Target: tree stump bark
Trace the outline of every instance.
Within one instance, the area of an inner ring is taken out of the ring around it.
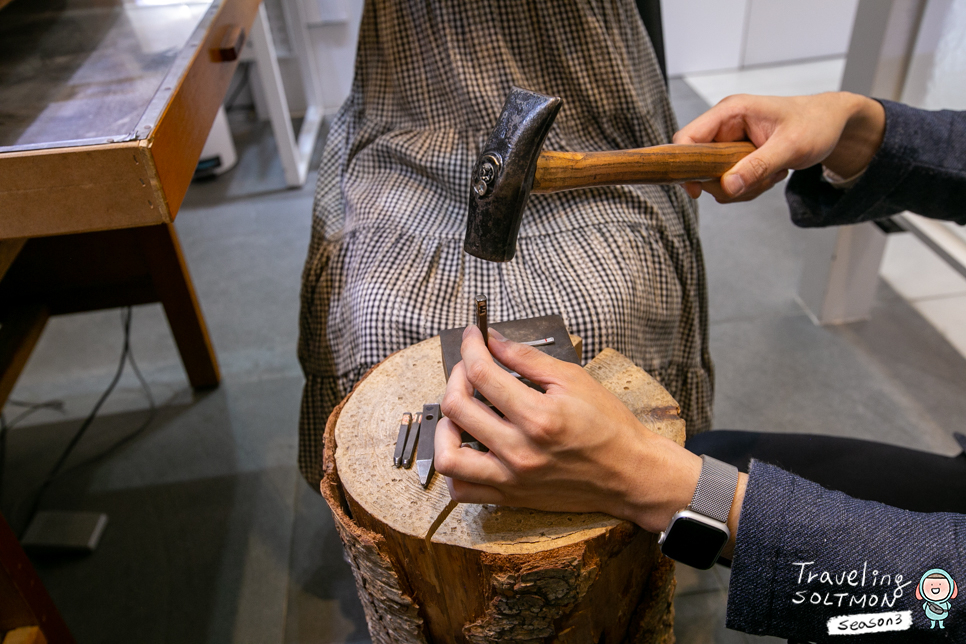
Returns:
[[[424,403],[441,401],[445,387],[438,336],[394,354],[372,369],[330,416],[326,427],[322,492],[331,509],[363,603],[372,639],[376,644],[448,642],[482,643],[673,643],[674,564],[660,553],[656,536],[605,514],[556,513],[498,506],[451,503],[444,479],[437,474],[426,491],[419,484],[416,471],[391,467],[400,413],[420,410]],[[651,377],[616,351],[606,349],[584,368],[627,405],[649,429],[683,444],[685,432],[676,401]]]

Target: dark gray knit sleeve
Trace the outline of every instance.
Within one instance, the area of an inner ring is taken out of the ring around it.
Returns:
[[[794,172],[786,187],[786,197],[794,224],[803,227],[817,227],[857,223],[882,218],[906,210],[929,217],[966,223],[966,112],[921,110],[882,99],[886,114],[886,126],[883,143],[860,180],[849,190],[836,189],[822,179],[821,165]]]
[[[946,513],[927,514],[904,511],[875,502],[863,501],[824,488],[778,468],[753,461],[738,528],[727,605],[727,627],[749,633],[798,639],[813,642],[966,642],[966,516]],[[931,598],[936,606],[945,606],[946,618],[924,599],[917,599],[917,589],[928,596],[920,584],[937,570],[945,574],[955,588]]]

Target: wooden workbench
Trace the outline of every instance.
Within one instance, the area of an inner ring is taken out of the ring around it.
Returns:
[[[236,67],[237,56],[257,12],[259,0],[151,0],[0,0],[0,408],[5,403],[49,316],[161,301],[192,387],[216,387],[220,378],[217,362],[173,224],[183,200],[208,133]],[[5,523],[0,516],[0,635],[17,627],[38,626],[49,643],[74,641]]]

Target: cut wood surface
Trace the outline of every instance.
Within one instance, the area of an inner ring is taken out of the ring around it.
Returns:
[[[415,471],[391,467],[400,414],[420,410],[425,402],[441,402],[445,387],[438,336],[394,354],[372,370],[333,413],[326,429],[324,495],[332,509],[359,589],[374,642],[673,642],[673,564],[659,553],[655,536],[605,514],[558,513],[487,505],[451,503],[444,479],[437,474],[427,490],[421,488]],[[656,381],[618,352],[607,349],[586,366],[588,372],[623,401],[649,429],[683,444],[685,433],[676,402]]]

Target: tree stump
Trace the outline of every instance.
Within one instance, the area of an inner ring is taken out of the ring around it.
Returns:
[[[445,642],[486,643],[609,643],[626,642],[673,643],[674,563],[660,554],[656,537],[627,522],[602,514],[557,513],[496,506],[452,503],[443,477],[437,474],[426,491],[421,487],[415,470],[391,467],[400,413],[420,411],[424,403],[441,401],[445,386],[438,336],[396,353],[372,369],[332,413],[325,431],[323,494],[333,513],[366,615],[372,639],[376,644]],[[649,429],[683,444],[685,431],[677,403],[655,380],[616,351],[606,349],[584,368],[627,405]]]

